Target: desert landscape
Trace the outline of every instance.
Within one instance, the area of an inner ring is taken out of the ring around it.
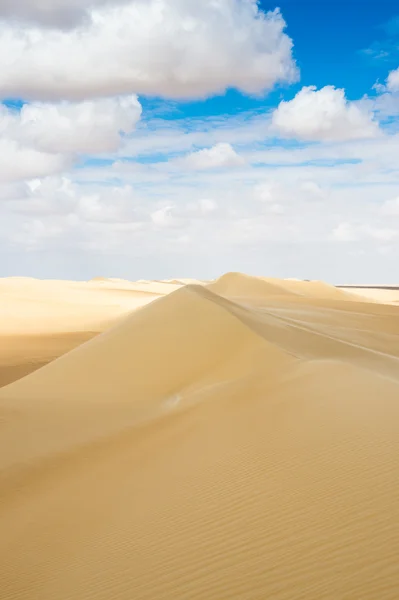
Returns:
[[[0,600],[399,600],[399,1],[272,0],[0,0]]]
[[[399,551],[399,292],[363,288],[341,289],[316,281],[282,280],[228,273],[216,280],[129,281],[99,278],[86,282],[46,281],[22,278],[0,279],[1,344],[0,365],[0,598],[5,600],[256,599],[394,600],[399,586],[397,559]]]

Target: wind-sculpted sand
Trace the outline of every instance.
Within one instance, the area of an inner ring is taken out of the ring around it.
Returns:
[[[184,282],[149,282],[145,281],[133,283],[116,279],[96,278],[89,282],[43,281],[26,278],[0,279],[0,387],[37,369],[107,329],[130,312],[182,286]]]
[[[397,600],[399,582],[399,308],[317,282],[256,278],[230,273],[209,284],[184,280],[133,283],[104,279],[85,283],[2,280],[0,305],[5,307],[0,336],[7,341],[0,356],[4,377],[16,380],[0,390],[0,599],[9,600]],[[22,378],[10,367],[36,362],[37,370]]]

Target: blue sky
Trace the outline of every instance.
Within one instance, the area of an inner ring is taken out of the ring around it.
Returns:
[[[162,101],[158,98],[141,98],[144,109],[153,110],[154,106],[164,118],[200,117],[253,110],[261,111],[275,105],[280,98],[291,99],[303,85],[315,85],[319,88],[329,85],[345,88],[347,96],[350,100],[355,100],[370,92],[376,81],[384,81],[388,70],[395,68],[399,63],[399,6],[395,0],[381,0],[377,5],[375,1],[363,0],[282,0],[277,3],[261,1],[259,5],[265,12],[279,7],[287,24],[287,32],[294,41],[294,56],[300,69],[301,77],[297,84],[279,86],[265,97],[256,98],[231,90],[218,96],[199,101],[176,103],[173,111],[170,104],[165,104],[166,111],[162,114]]]
[[[300,2],[296,0],[283,0],[279,3],[288,26],[288,32],[294,40],[294,50],[301,72],[301,84],[322,87],[330,84],[345,88],[349,99],[356,99],[368,91],[378,78],[384,81],[388,66],[396,67],[399,54],[399,44],[396,31],[395,36],[389,34],[387,26],[397,18],[399,11],[397,4],[394,0],[382,0],[378,3],[367,0],[326,0],[322,2],[307,0]],[[382,48],[390,47],[391,53],[381,61],[363,52],[368,49],[373,49],[377,43]],[[396,44],[396,53],[393,52],[392,44]]]
[[[233,269],[285,277],[319,278],[337,282],[394,281],[399,252],[399,10],[396,2],[283,0],[279,3],[250,0],[223,0],[219,2],[188,0],[55,0],[48,14],[38,0],[27,0],[0,12],[0,99],[0,250],[7,259],[0,266],[0,276],[13,274],[46,277],[88,278],[96,273],[131,278],[192,276],[212,277]],[[279,7],[282,16],[269,14]]]

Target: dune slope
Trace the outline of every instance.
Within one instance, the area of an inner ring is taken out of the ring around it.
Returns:
[[[0,280],[0,388],[36,370],[107,329],[133,310],[177,289],[184,284],[174,285],[163,282],[141,282],[133,283],[125,281],[96,278],[89,282],[43,281],[26,278],[6,278]]]
[[[0,598],[18,600],[243,599],[312,600],[329,599],[395,600],[399,583],[396,561],[399,547],[399,308],[363,301],[322,285],[302,282],[270,281],[231,274],[205,287],[191,283],[135,311],[109,330],[24,378],[0,389]]]

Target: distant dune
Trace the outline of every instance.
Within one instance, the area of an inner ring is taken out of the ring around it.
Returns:
[[[356,290],[339,289],[320,282],[268,279],[230,273],[213,282],[182,280],[135,283],[98,279],[87,282],[44,282],[16,279],[0,280],[0,307],[6,317],[1,324],[0,374],[6,384],[0,391],[0,600],[37,600],[396,600],[399,587],[399,425],[399,308]]]
[[[379,302],[394,304],[399,304],[399,286],[384,286],[344,286],[340,288],[346,291],[346,292],[359,295],[372,301],[373,300]]]

